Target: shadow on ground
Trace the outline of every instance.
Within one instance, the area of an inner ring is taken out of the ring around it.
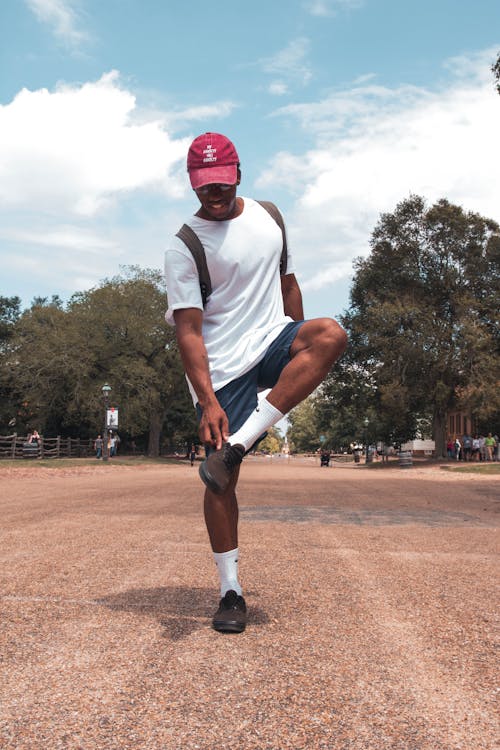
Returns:
[[[361,509],[354,511],[327,506],[260,506],[245,506],[240,508],[241,517],[250,521],[266,522],[305,523],[313,522],[323,524],[330,524],[364,526],[387,526],[416,524],[429,527],[462,526],[466,523],[476,526],[490,525],[478,517],[463,513],[437,509],[406,509],[402,508],[392,509]]]
[[[177,641],[184,639],[197,630],[204,629],[209,625],[218,603],[214,598],[214,588],[201,588],[182,586],[166,586],[147,589],[133,589],[98,599],[97,603],[114,611],[122,611],[134,613],[141,616],[154,617],[164,629],[164,637],[170,640]],[[260,607],[251,606],[248,612],[253,626],[260,626],[270,622],[267,615]],[[255,592],[248,593],[255,596]]]

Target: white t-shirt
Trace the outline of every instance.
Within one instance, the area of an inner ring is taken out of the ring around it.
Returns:
[[[278,225],[265,209],[252,199],[243,198],[244,208],[239,217],[226,221],[212,221],[193,216],[186,222],[197,234],[204,247],[213,290],[204,309],[202,332],[207,351],[212,384],[215,391],[248,371],[262,359],[269,345],[292,319],[284,314],[279,267],[282,248],[282,234]],[[165,273],[169,306],[165,318],[169,324],[174,325],[173,311],[192,307],[203,310],[198,273],[191,252],[178,237],[173,237],[165,255]],[[287,273],[295,273],[292,258],[288,251]],[[189,389],[196,405],[197,397],[188,378]]]

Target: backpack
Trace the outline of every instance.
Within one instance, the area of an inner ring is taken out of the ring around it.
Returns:
[[[192,228],[185,223],[176,234],[184,243],[193,255],[198,271],[203,307],[205,307],[208,299],[212,291],[211,281],[207,264],[205,250],[199,238]],[[257,201],[272,217],[281,229],[283,241],[282,250],[280,260],[280,275],[285,275],[287,267],[287,246],[286,233],[283,218],[279,210],[274,203],[267,201]]]

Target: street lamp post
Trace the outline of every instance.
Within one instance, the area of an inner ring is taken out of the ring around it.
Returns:
[[[102,460],[107,462],[109,457],[108,448],[108,415],[109,399],[109,395],[112,389],[106,382],[101,389],[104,397],[105,413],[104,425],[103,434],[103,439]]]
[[[364,420],[365,432],[365,463],[367,464],[369,461],[369,453],[368,434],[368,430],[369,420],[366,416]]]

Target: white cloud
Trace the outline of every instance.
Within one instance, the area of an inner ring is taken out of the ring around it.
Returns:
[[[75,2],[71,0],[25,0],[27,6],[35,15],[39,21],[47,25],[51,28],[53,34],[70,48],[78,49],[81,43],[88,40],[88,36],[86,32],[79,27],[80,23],[80,16]]]
[[[310,43],[308,39],[304,37],[300,37],[289,42],[286,47],[270,57],[261,58],[258,62],[259,67],[266,73],[277,76],[281,79],[295,82],[301,85],[307,85],[312,77],[312,73],[307,63],[307,56],[309,51]]]
[[[307,11],[311,13],[312,16],[325,17],[334,16],[340,10],[358,9],[364,5],[364,0],[307,0],[304,5]]]
[[[161,189],[173,196],[181,195],[185,186],[171,174],[185,154],[188,143],[186,139],[172,140],[159,120],[136,124],[131,121],[136,105],[135,96],[120,86],[118,73],[111,72],[95,82],[77,86],[61,85],[53,92],[43,89],[34,92],[23,89],[10,104],[0,107],[0,199],[11,208],[32,207],[41,212],[52,212],[61,215],[95,215],[125,192],[140,189]]]
[[[200,121],[204,122],[208,122],[212,120],[228,117],[237,106],[234,102],[225,100],[208,105],[200,105],[181,110],[168,113],[167,123],[171,126],[178,128],[188,123],[196,122]]]
[[[268,87],[268,92],[273,95],[280,96],[285,95],[288,91],[288,86],[282,81],[273,81]]]
[[[68,250],[84,251],[94,255],[105,251],[107,255],[118,256],[120,252],[116,242],[79,226],[75,225],[69,225],[50,229],[41,233],[22,229],[0,230],[0,237],[12,242],[35,245],[39,247],[62,248]]]
[[[303,273],[304,289],[316,289],[352,274],[351,259],[367,252],[369,238],[381,212],[392,211],[399,202],[413,193],[420,194],[432,202],[442,197],[500,221],[500,183],[498,179],[500,160],[500,141],[498,134],[500,99],[494,88],[489,68],[494,55],[489,50],[482,54],[447,62],[455,74],[433,90],[406,86],[395,88],[367,85],[336,93],[317,103],[282,107],[275,115],[295,119],[316,141],[316,147],[303,154],[279,153],[258,182],[260,188],[272,184],[295,189],[296,205],[289,217],[291,241]],[[311,268],[318,268],[318,258],[322,259],[320,269],[311,275]],[[312,251],[316,260],[314,265],[310,263]]]
[[[142,108],[115,70],[95,81],[77,85],[60,84],[53,90],[21,90],[10,103],[0,106],[0,246],[3,284],[10,279],[26,288],[36,285],[35,294],[48,287],[62,294],[97,283],[102,277],[116,274],[117,262],[131,262],[156,268],[161,266],[165,239],[174,227],[182,224],[178,200],[190,193],[185,167],[187,149],[196,132],[179,138],[171,134],[181,126],[186,130],[199,121],[226,117],[236,106],[227,100],[181,110],[172,108],[162,111]],[[21,268],[29,269],[29,275],[18,273]],[[32,293],[19,291],[26,298]]]

